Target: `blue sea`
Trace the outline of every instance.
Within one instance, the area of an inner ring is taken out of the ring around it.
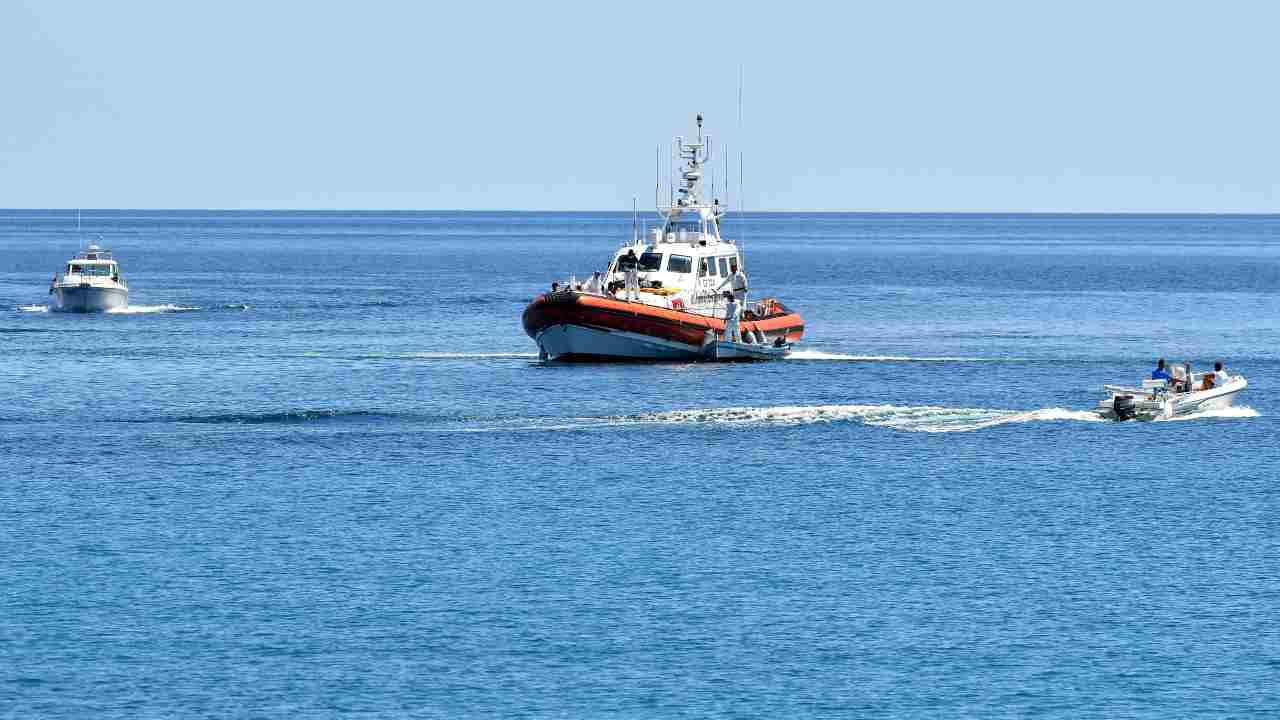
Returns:
[[[85,211],[79,232],[73,211],[0,211],[0,713],[15,718],[330,717],[535,718],[1208,718],[1280,716],[1280,403],[1272,391],[1280,369],[1280,216],[752,214],[727,221],[726,234],[743,239],[754,294],[776,296],[803,316],[807,331],[793,359],[767,364],[542,365],[519,320],[523,307],[554,279],[589,276],[632,231],[631,213]],[[1101,423],[1088,413],[1108,383],[1137,383],[1161,356],[1205,369],[1218,359],[1251,383],[1233,410],[1166,422]],[[115,252],[131,290],[129,312],[96,316],[47,313],[47,281],[86,242],[99,239]]]

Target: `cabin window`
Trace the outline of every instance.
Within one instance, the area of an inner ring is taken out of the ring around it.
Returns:
[[[725,257],[720,257],[718,261],[719,265],[720,276],[724,277],[728,277],[730,273],[728,269],[727,258]]]
[[[669,257],[667,268],[668,272],[677,273],[690,273],[692,270],[692,260],[689,256],[673,255]]]
[[[706,258],[701,258],[699,264],[699,268],[698,277],[704,277],[708,275],[708,262]]]
[[[729,259],[729,268],[731,273],[736,273],[738,270],[738,260],[736,256],[730,256]]]
[[[639,259],[638,268],[641,271],[656,271],[661,269],[663,254],[655,252],[644,252]]]

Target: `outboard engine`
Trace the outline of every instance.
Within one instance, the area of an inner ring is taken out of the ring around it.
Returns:
[[[1133,419],[1137,416],[1134,400],[1132,395],[1116,395],[1113,399],[1113,410],[1117,420],[1122,421]]]

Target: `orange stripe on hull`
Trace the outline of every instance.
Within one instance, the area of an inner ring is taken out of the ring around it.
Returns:
[[[532,339],[548,327],[564,324],[640,333],[697,347],[701,345],[706,329],[723,334],[724,320],[689,312],[658,307],[606,297],[570,292],[539,296],[525,309],[522,320],[525,331]],[[798,341],[804,333],[803,321],[797,313],[787,313],[759,320],[740,322],[743,331],[761,330],[770,340],[783,335],[790,342]]]

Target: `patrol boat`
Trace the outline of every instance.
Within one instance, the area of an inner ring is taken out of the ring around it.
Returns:
[[[1166,419],[1230,407],[1236,396],[1249,386],[1243,375],[1231,375],[1224,381],[1208,389],[1194,389],[1203,387],[1205,376],[1214,377],[1215,372],[1191,373],[1188,385],[1192,390],[1181,390],[1182,385],[1164,380],[1144,380],[1141,388],[1112,385],[1104,385],[1108,397],[1099,401],[1094,411],[1103,418],[1121,421],[1132,419],[1143,420]]]
[[[523,312],[523,329],[538,345],[540,358],[553,361],[734,360],[761,360],[785,357],[804,332],[803,320],[774,297],[748,302],[744,256],[741,246],[719,232],[727,208],[716,199],[709,202],[703,196],[704,171],[712,157],[712,136],[702,134],[703,116],[697,115],[697,137],[690,142],[677,136],[674,146],[680,162],[680,186],[666,205],[657,205],[661,225],[643,234],[636,230],[631,241],[616,250],[602,275],[582,284],[573,279],[534,299]],[[727,312],[735,307],[736,317],[727,317]]]
[[[52,300],[50,309],[57,312],[98,312],[126,307],[128,303],[128,285],[120,275],[118,263],[114,260],[110,251],[91,244],[67,263],[65,271],[61,276],[55,275],[48,290]]]

